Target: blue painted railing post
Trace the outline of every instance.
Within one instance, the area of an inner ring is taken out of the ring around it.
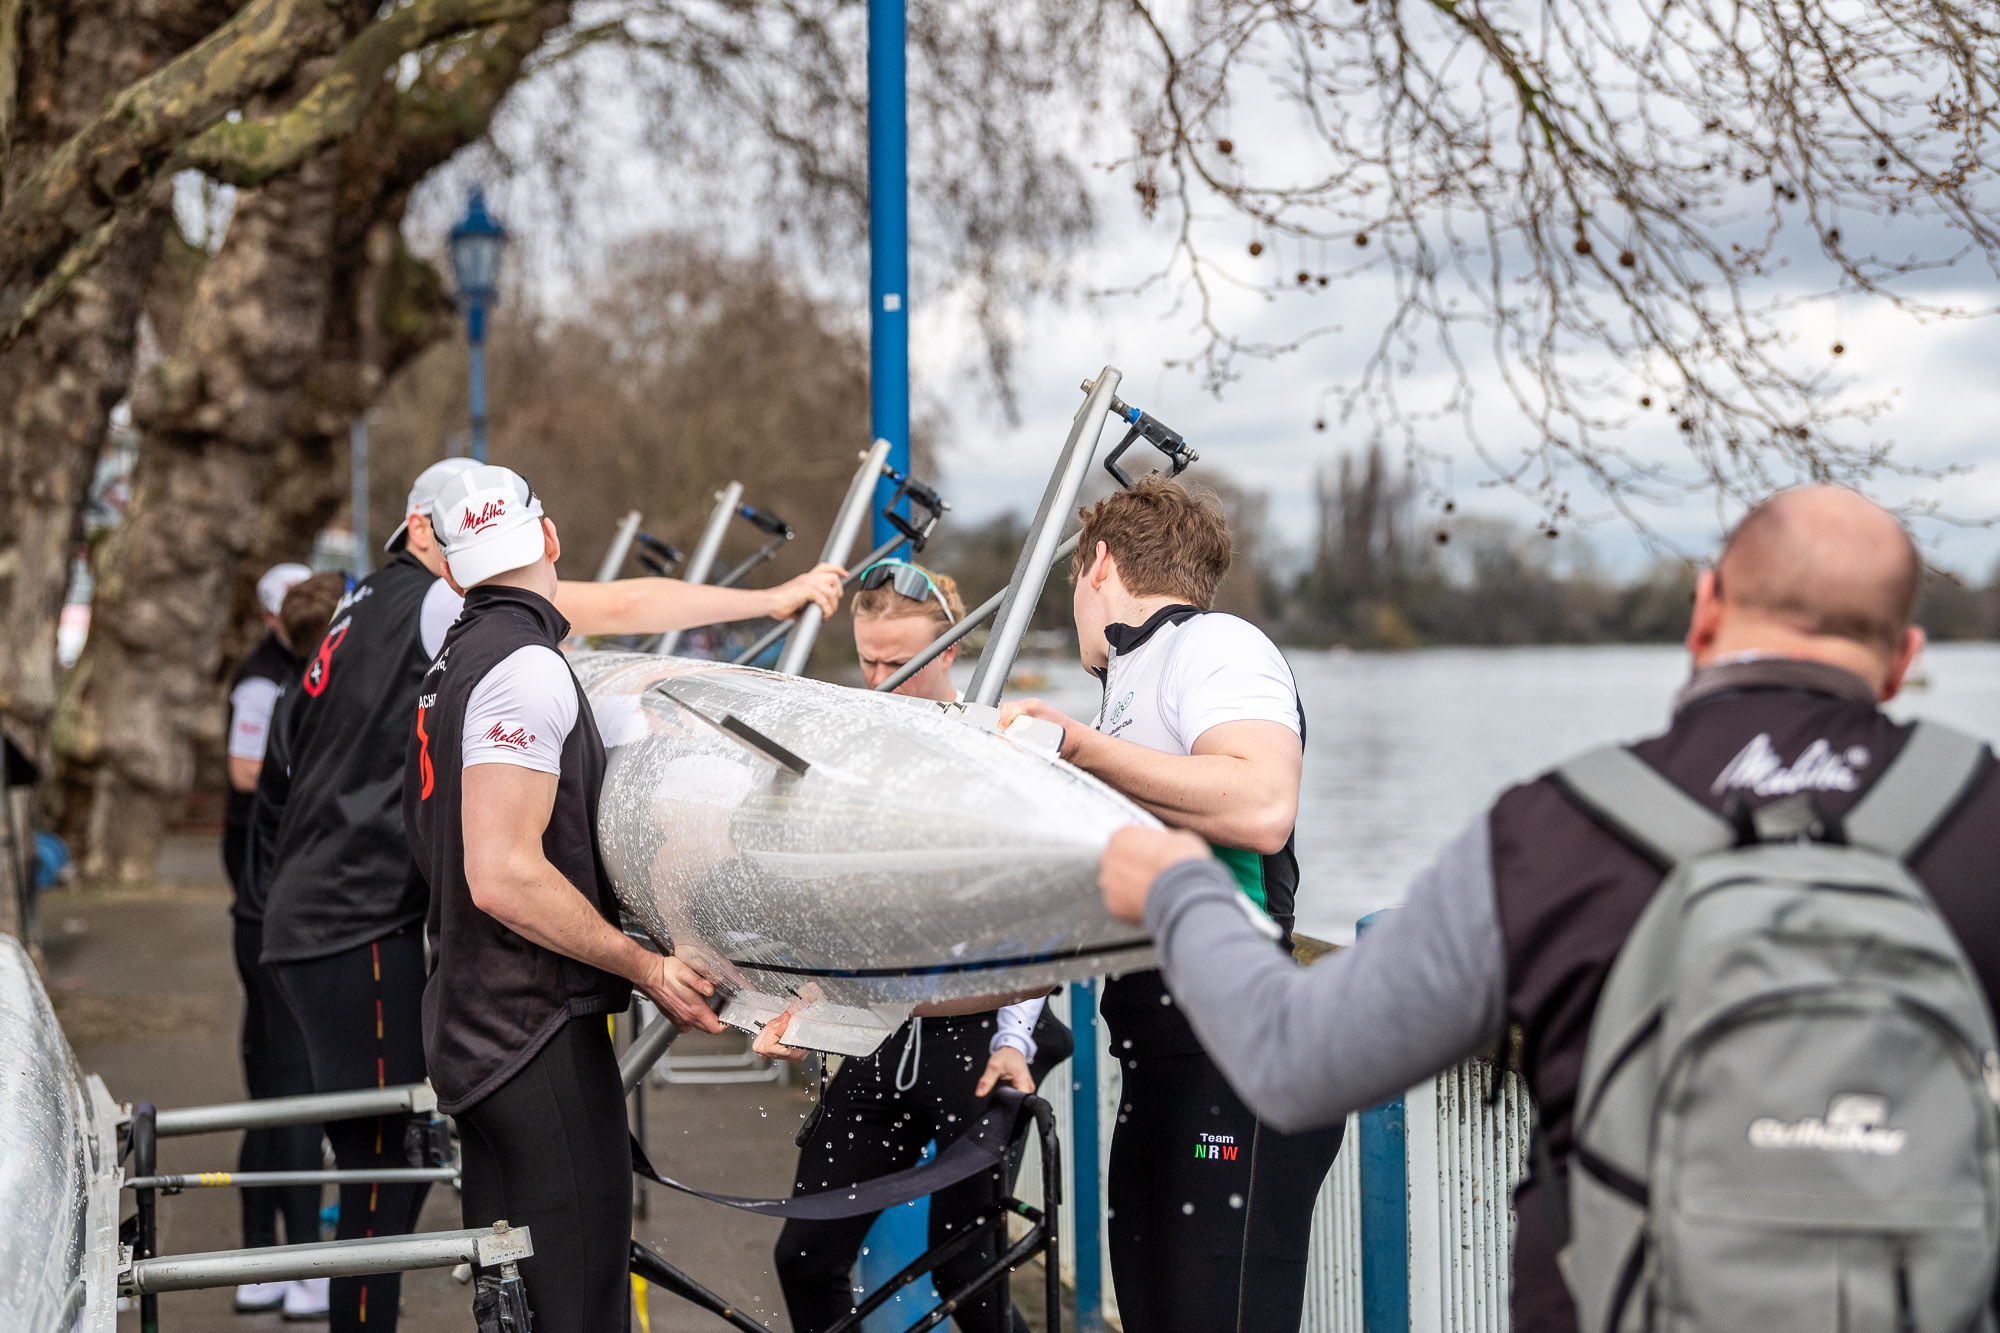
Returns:
[[[906,475],[910,467],[908,316],[907,135],[906,112],[906,0],[869,0],[868,92],[869,96],[868,137],[871,281],[871,412],[873,437],[891,442],[887,465]],[[871,545],[881,545],[896,534],[879,514],[894,489],[886,477],[879,482]]]
[[[1073,1170],[1073,1228],[1076,1325],[1081,1333],[1097,1333],[1106,1327],[1103,1315],[1103,1277],[1101,1261],[1103,1206],[1100,1189],[1099,1071],[1097,989],[1094,981],[1073,982],[1070,989],[1070,1020],[1074,1041],[1070,1160]]]
[[[1359,1114],[1359,1173],[1362,1262],[1362,1306],[1364,1333],[1409,1333],[1409,1235],[1406,1119],[1404,1099],[1399,1097]],[[1386,914],[1379,911],[1362,918],[1357,925],[1357,935],[1364,933]]]

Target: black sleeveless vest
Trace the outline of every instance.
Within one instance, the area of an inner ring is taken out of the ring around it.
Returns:
[[[238,685],[249,679],[264,679],[281,686],[298,674],[300,663],[274,634],[268,634],[253,650],[245,656],[228,678],[227,687],[232,694]],[[231,786],[227,792],[224,821],[226,829],[245,829],[249,825],[254,791],[238,791]],[[230,709],[228,735],[233,736],[235,721],[234,705]]]
[[[428,892],[410,859],[402,817],[403,758],[417,691],[429,662],[421,640],[421,605],[438,578],[407,552],[348,592],[305,671],[286,721],[290,772],[272,854],[265,909],[264,961],[287,962],[330,956],[413,926],[423,919]]]
[[[511,586],[472,589],[417,697],[403,783],[403,810],[411,850],[430,889],[427,924],[431,968],[422,1007],[426,1061],[442,1110],[453,1114],[472,1106],[506,1082],[572,1018],[623,1010],[632,990],[626,980],[545,948],[517,934],[475,906],[465,877],[462,808],[463,721],[473,689],[486,674],[520,648],[539,644],[555,651],[570,627],[547,599]],[[588,702],[575,680],[578,716],[563,746],[557,796],[542,843],[547,860],[610,922],[617,923],[616,899],[596,847],[598,801],[606,754]]]

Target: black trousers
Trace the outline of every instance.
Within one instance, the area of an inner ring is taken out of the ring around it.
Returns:
[[[246,994],[240,1048],[247,1089],[253,1100],[310,1093],[313,1087],[305,1041],[269,967],[259,961],[262,945],[262,922],[237,918],[233,920],[234,958]],[[248,1249],[279,1244],[278,1221],[283,1216],[285,1241],[295,1244],[319,1240],[320,1186],[242,1189],[241,1194],[243,1243]],[[321,1168],[321,1127],[317,1124],[246,1130],[238,1159],[238,1171],[315,1170]]]
[[[629,1328],[629,1256],[633,1179],[625,1098],[604,1016],[575,1017],[510,1080],[456,1117],[461,1137],[463,1224],[468,1228],[490,1226],[496,1219],[531,1226],[536,1254],[520,1266],[536,1333],[608,1333]]]
[[[272,965],[285,998],[305,1040],[315,1093],[416,1083],[426,1077],[421,1034],[421,1001],[426,974],[419,928],[412,927],[327,957]],[[406,1234],[414,1231],[428,1187],[421,1184],[361,1184],[341,1186],[337,1239]],[[332,1279],[329,1333],[393,1333],[398,1320],[400,1273]],[[396,1115],[329,1123],[324,1128],[341,1170],[409,1166],[403,1139],[411,1116]]]
[[[916,1165],[927,1143],[949,1144],[987,1109],[972,1093],[988,1059],[994,1014],[926,1019],[904,1025],[870,1057],[846,1060],[825,1093],[825,1108],[813,1135],[799,1155],[794,1194],[846,1186]],[[856,1307],[849,1275],[876,1214],[832,1221],[787,1221],[775,1249],[775,1261],[794,1333],[820,1333]],[[1010,1184],[995,1170],[969,1179],[930,1196],[928,1241],[933,1248],[981,1219],[993,1219]],[[1003,1280],[967,1301],[953,1316],[962,1333],[1026,1333]],[[935,1270],[934,1279],[941,1296],[969,1282],[999,1257],[998,1230],[992,1230]],[[1038,1051],[1031,1068],[1037,1083],[1072,1050],[1068,1029],[1045,1011],[1034,1033]]]
[[[1340,1127],[1287,1136],[1263,1126],[1234,1093],[1206,1054],[1121,1060],[1122,1098],[1109,1158],[1109,1250],[1120,1315],[1126,1333],[1293,1333],[1302,1313],[1309,1236],[1315,1200],[1340,1145]]]

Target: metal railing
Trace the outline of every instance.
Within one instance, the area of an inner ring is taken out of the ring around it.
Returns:
[[[1313,1220],[1301,1333],[1356,1333],[1405,1325],[1381,1322],[1382,1313],[1405,1309],[1410,1333],[1504,1333],[1507,1328],[1514,1187],[1526,1171],[1532,1112],[1524,1081],[1478,1058],[1412,1088],[1396,1103],[1401,1115],[1375,1119],[1364,1129],[1362,1116],[1350,1117],[1340,1153],[1320,1192]],[[1054,1078],[1043,1088],[1069,1149],[1065,1165],[1062,1274],[1077,1296],[1080,1327],[1118,1318],[1101,1215],[1107,1187],[1109,1138],[1120,1093],[1118,1067],[1099,1022],[1091,1024],[1095,1058],[1073,1065],[1070,1078]],[[1398,1195],[1369,1198],[1364,1191],[1361,1161],[1369,1151],[1400,1158],[1404,1185]],[[1078,1033],[1080,1055],[1085,1033],[1074,1015],[1093,986],[1067,986],[1050,1004]],[[1095,1218],[1077,1217],[1078,1206],[1090,1207],[1090,1182],[1077,1182],[1074,1173],[1085,1158],[1083,1138],[1096,1137]],[[1363,1225],[1364,1213],[1401,1222],[1388,1237]],[[1400,1142],[1368,1144],[1371,1130],[1399,1124]],[[1031,1158],[1020,1187],[1024,1195],[1035,1187],[1027,1174],[1039,1169]],[[1078,1241],[1096,1252],[1078,1263]],[[1502,1080],[1498,1098],[1490,1096],[1496,1076]]]

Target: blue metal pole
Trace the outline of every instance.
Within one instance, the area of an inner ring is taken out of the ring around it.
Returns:
[[[1101,1241],[1103,1202],[1100,1191],[1099,1096],[1097,988],[1093,980],[1070,985],[1070,1018],[1074,1042],[1073,1067],[1072,1140],[1068,1155],[1073,1167],[1073,1217],[1076,1324],[1081,1333],[1097,1333],[1104,1328]]]
[[[1366,1333],[1409,1333],[1409,1295],[1407,1142],[1405,1104],[1401,1096],[1359,1114],[1359,1167],[1363,1326]],[[1357,935],[1364,933],[1385,914],[1380,912],[1362,918],[1357,925]]]
[[[909,469],[908,242],[907,214],[906,37],[905,0],[869,0],[869,47],[868,51],[871,286],[871,413],[873,436],[890,441],[889,466],[906,475]],[[886,478],[879,483],[872,534],[874,546],[889,541],[895,532],[879,515],[894,489]]]
[[[469,303],[467,314],[469,354],[470,454],[477,462],[485,463],[487,456],[487,406],[485,344],[486,310],[482,301]]]

